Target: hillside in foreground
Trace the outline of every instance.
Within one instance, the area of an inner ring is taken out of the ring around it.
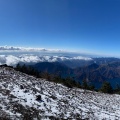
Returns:
[[[15,119],[20,120],[20,119],[25,120],[39,120],[43,119],[43,120],[47,119],[48,120],[71,119],[71,120],[75,119],[81,120],[79,119],[102,120],[102,119],[109,120],[119,120],[120,118],[120,95],[112,94],[114,95],[104,94],[102,93],[89,91],[81,89],[73,88],[68,88],[62,85],[47,81],[43,79],[38,79],[34,77],[30,76],[14,70],[14,69],[6,67],[0,67],[0,119],[6,119],[11,120]]]

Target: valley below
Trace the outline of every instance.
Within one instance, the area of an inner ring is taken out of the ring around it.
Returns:
[[[110,82],[113,88],[116,88],[117,85],[120,85],[120,62],[118,62],[114,61],[109,63],[99,64],[93,63],[89,65],[85,65],[80,67],[74,68],[74,69],[62,63],[58,62],[43,62],[37,63],[34,65],[32,65],[32,67],[40,72],[45,72],[59,76],[64,77],[62,78],[70,77],[79,82],[82,83],[83,80],[85,80],[89,83],[94,85],[96,88],[100,88],[103,82],[107,81]]]

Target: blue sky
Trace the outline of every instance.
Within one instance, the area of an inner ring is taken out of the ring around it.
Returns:
[[[120,47],[120,0],[0,0],[0,45],[2,46],[6,45],[11,46],[36,47],[56,49],[61,49],[77,51],[81,51],[105,54],[119,55]]]

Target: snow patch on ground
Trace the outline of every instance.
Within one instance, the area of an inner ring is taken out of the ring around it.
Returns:
[[[9,117],[13,119],[17,118],[19,120],[20,118],[24,118],[25,115],[32,116],[33,118],[40,119],[51,119],[55,118],[64,119],[81,119],[100,120],[104,119],[107,120],[120,120],[120,95],[112,94],[114,95],[104,94],[102,93],[89,91],[81,89],[73,88],[73,89],[65,87],[65,86],[44,80],[45,79],[37,79],[31,76],[16,71],[11,68],[4,67],[0,67],[0,118],[4,115]],[[37,96],[41,96],[41,99],[37,99]]]

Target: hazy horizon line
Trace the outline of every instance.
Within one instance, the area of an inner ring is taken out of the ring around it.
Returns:
[[[0,46],[0,50],[1,54],[3,52],[44,52],[48,53],[46,52],[51,53],[64,53],[75,54],[79,54],[88,56],[92,56],[96,57],[94,56],[99,57],[115,57],[120,58],[120,56],[119,55],[115,55],[114,53],[114,56],[112,52],[112,54],[107,53],[103,53],[90,51],[88,53],[88,49],[87,51],[85,50],[73,50],[59,49],[51,49],[47,48],[33,47],[22,47],[14,46],[10,46],[4,45],[6,46]]]

